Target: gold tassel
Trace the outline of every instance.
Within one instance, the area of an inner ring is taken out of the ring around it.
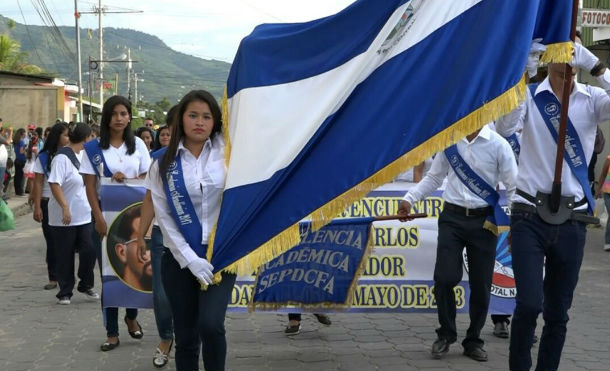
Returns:
[[[568,63],[572,60],[573,52],[573,45],[571,41],[567,42],[563,42],[546,45],[546,51],[541,55],[540,61],[546,63]]]

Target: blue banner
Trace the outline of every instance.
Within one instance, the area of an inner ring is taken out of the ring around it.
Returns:
[[[319,230],[313,231],[309,222],[300,223],[301,243],[261,267],[255,285],[252,307],[263,309],[275,309],[287,305],[300,305],[308,307],[312,306],[330,308],[347,306],[351,304],[355,285],[363,269],[370,250],[369,237],[373,218],[336,220]]]
[[[113,182],[106,178],[102,178],[100,190],[102,211],[108,227],[107,235],[102,242],[102,307],[152,308],[152,263],[149,250],[144,259],[138,258],[136,238],[139,225],[141,204],[146,190],[142,180],[128,180],[123,183]]]

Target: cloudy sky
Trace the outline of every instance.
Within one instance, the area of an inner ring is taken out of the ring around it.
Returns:
[[[105,14],[102,19],[103,27],[129,28],[156,35],[172,48],[186,53],[208,59],[217,59],[231,62],[241,39],[252,31],[253,27],[262,23],[293,22],[307,21],[336,13],[350,4],[355,0],[168,0],[102,0],[102,7],[114,12],[137,10],[143,13],[125,14]],[[0,0],[0,14],[13,19],[17,22],[43,26],[41,19],[32,3],[44,2],[57,25],[74,25],[74,0]],[[80,27],[97,29],[98,25],[97,16],[92,14],[82,14]],[[83,12],[90,11],[99,4],[96,0],[78,0],[79,11]]]

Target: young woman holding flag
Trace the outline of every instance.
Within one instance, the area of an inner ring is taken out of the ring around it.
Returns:
[[[212,285],[213,267],[206,259],[207,241],[219,215],[221,195],[224,187],[226,172],[224,160],[225,147],[221,132],[221,111],[214,97],[206,91],[196,90],[188,93],[180,101],[172,130],[171,139],[166,151],[158,154],[149,171],[147,179],[152,196],[156,218],[164,237],[164,244],[167,249],[162,259],[163,283],[172,309],[176,342],[176,367],[177,371],[198,369],[200,345],[205,369],[217,371],[225,369],[226,345],[224,319],[235,278],[234,274],[222,273],[222,282]],[[201,290],[201,282],[208,285],[206,290]]]

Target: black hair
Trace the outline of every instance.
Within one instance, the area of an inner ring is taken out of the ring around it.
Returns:
[[[222,127],[222,116],[220,108],[215,98],[209,92],[202,90],[193,90],[186,94],[180,101],[178,105],[177,111],[172,119],[172,125],[171,138],[166,151],[160,161],[159,166],[159,175],[164,179],[169,166],[175,159],[176,153],[180,140],[184,137],[183,120],[183,116],[188,105],[194,101],[202,101],[208,104],[214,121],[214,125],[210,137],[211,140],[217,133],[221,133]]]
[[[42,127],[37,127],[35,130],[39,137],[42,138],[43,136],[43,131]]]
[[[13,140],[13,143],[17,144],[22,140],[21,136],[25,134],[25,132],[26,132],[24,128],[19,128],[13,135],[12,142]]]
[[[143,127],[139,127],[136,131],[136,136],[142,139],[142,135],[144,132],[148,132],[153,139],[154,141],[154,135],[153,130],[145,126],[141,126]]]
[[[174,116],[176,113],[178,109],[178,105],[176,104],[169,109],[166,115],[165,122],[166,126],[171,126],[173,121]]]
[[[87,124],[80,122],[78,122],[72,129],[69,133],[69,139],[71,143],[78,143],[86,141],[87,137],[89,137],[91,133],[91,128]]]
[[[62,134],[69,129],[67,123],[57,123],[52,126],[49,130],[50,130],[41,152],[47,152],[49,157],[48,166],[47,164],[48,171],[50,171],[51,163],[50,159],[52,159],[58,149],[59,144],[59,140]]]
[[[110,123],[115,106],[122,105],[126,108],[129,115],[129,122],[123,132],[123,139],[127,148],[127,154],[132,155],[135,151],[136,147],[135,142],[135,137],[130,125],[132,117],[132,108],[131,103],[126,97],[116,95],[107,99],[103,106],[101,119],[99,141],[101,149],[108,149],[110,145]]]
[[[171,129],[168,125],[164,125],[160,127],[159,127],[156,133],[155,139],[152,148],[153,150],[157,150],[163,147],[160,142],[160,135],[162,131],[166,130],[170,132],[170,136],[171,134]]]
[[[100,126],[96,124],[92,124],[90,125],[91,129],[92,133],[94,133],[98,138],[100,135]]]

